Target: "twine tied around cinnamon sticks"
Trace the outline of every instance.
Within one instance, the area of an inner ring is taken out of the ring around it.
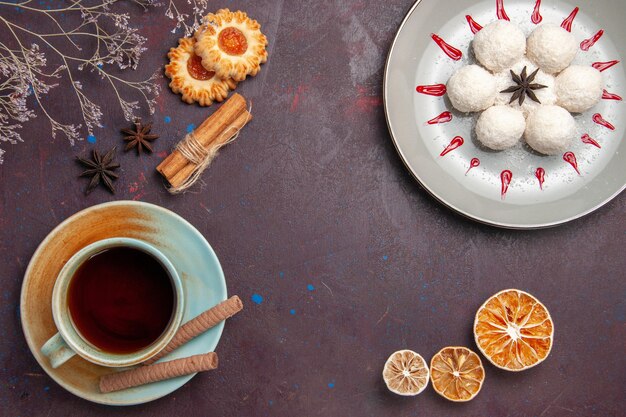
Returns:
[[[183,193],[199,180],[202,174],[214,159],[220,149],[237,138],[241,129],[252,119],[251,106],[248,108],[245,98],[236,93],[225,102],[195,130],[187,135],[176,147],[174,151],[157,166],[157,170],[169,183],[168,191],[173,194]]]

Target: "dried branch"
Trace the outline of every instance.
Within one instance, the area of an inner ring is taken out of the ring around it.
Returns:
[[[191,24],[187,23],[189,19],[189,14],[181,12],[179,8],[176,5],[175,0],[169,0],[165,15],[176,22],[176,25],[172,31],[174,33],[182,28],[186,37],[190,37],[201,24],[202,18],[205,13],[208,6],[208,0],[187,0],[187,5],[192,6],[192,13],[193,20]]]
[[[98,74],[111,88],[126,120],[134,120],[141,102],[130,97],[139,96],[146,105],[150,113],[154,113],[155,99],[160,89],[156,82],[160,72],[155,72],[150,78],[140,81],[133,81],[120,77],[114,70],[136,69],[143,53],[146,40],[131,23],[129,14],[112,10],[122,0],[68,0],[60,5],[49,9],[35,4],[32,0],[0,1],[0,113],[0,141],[13,144],[23,141],[19,132],[25,122],[41,114],[49,121],[52,138],[60,131],[73,144],[82,137],[81,132],[83,128],[91,135],[96,127],[102,127],[102,108],[95,95],[90,95],[83,87],[82,74],[86,71]],[[186,5],[180,1],[168,0],[167,5],[156,0],[131,0],[137,5],[144,9],[166,5],[165,15],[176,22],[173,33],[180,29],[189,37],[198,28],[208,5],[208,0],[188,0]],[[63,80],[67,80],[80,113],[81,122],[65,124],[58,120],[46,104],[44,97]],[[51,27],[35,28],[14,22],[3,10],[17,9],[23,21],[35,21],[40,15]],[[60,64],[50,70],[47,57]],[[5,151],[0,148],[0,164]],[[32,94],[34,101],[27,100]],[[186,11],[181,9],[181,2],[185,7]],[[36,103],[36,111],[31,108]]]
[[[102,109],[96,98],[87,94],[81,81],[81,72],[87,70],[98,73],[113,89],[125,118],[133,120],[140,103],[127,98],[130,92],[138,93],[146,103],[151,113],[154,112],[154,101],[158,91],[155,75],[143,81],[130,81],[113,74],[114,67],[121,69],[136,69],[142,54],[146,49],[144,45],[146,41],[130,23],[130,16],[126,13],[113,12],[110,8],[120,0],[101,0],[94,4],[87,4],[87,0],[71,0],[64,5],[49,9],[37,8],[28,0],[17,3],[0,2],[0,12],[6,7],[16,8],[28,16],[24,21],[43,16],[53,25],[54,31],[46,33],[45,29],[33,29],[14,22],[0,13],[0,30],[3,35],[0,44],[0,141],[11,143],[23,141],[19,132],[23,123],[35,117],[36,113],[28,104],[27,98],[32,95],[41,113],[49,120],[52,138],[60,131],[72,144],[82,136],[80,132],[84,125],[88,134],[93,134],[94,128],[102,126]],[[43,99],[59,83],[61,78],[67,79],[80,110],[82,123],[66,124],[57,119]],[[72,16],[63,20],[81,22],[70,29],[58,19],[59,13]],[[48,54],[61,64],[50,70],[47,63]],[[152,0],[134,0],[144,8],[157,4]],[[64,41],[69,47],[60,47],[59,41]]]

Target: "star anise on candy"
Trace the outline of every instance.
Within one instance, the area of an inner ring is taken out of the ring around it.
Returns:
[[[526,96],[527,96],[534,101],[541,104],[534,91],[543,88],[547,88],[547,85],[538,84],[533,82],[539,70],[537,69],[529,75],[527,75],[527,67],[524,67],[520,75],[515,74],[511,69],[510,71],[513,81],[517,84],[499,92],[502,93],[513,93],[509,103],[513,103],[515,100],[519,100],[519,105],[522,105]]]
[[[137,148],[137,155],[141,154],[142,150],[153,151],[150,142],[156,140],[159,136],[155,134],[150,134],[152,124],[142,124],[140,119],[136,119],[134,123],[135,125],[135,130],[127,129],[125,128],[120,130],[125,134],[124,139],[127,143],[124,150],[127,151],[133,148]]]
[[[116,147],[114,147],[103,156],[95,150],[93,151],[91,160],[79,157],[76,158],[78,162],[87,168],[87,169],[80,174],[80,177],[91,176],[91,179],[84,193],[88,194],[102,182],[110,192],[114,194],[115,190],[112,181],[117,179],[118,175],[112,171],[120,167],[119,163],[113,162],[115,155]]]

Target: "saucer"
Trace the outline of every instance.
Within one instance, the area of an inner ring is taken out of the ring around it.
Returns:
[[[147,203],[128,201],[118,201],[90,207],[71,216],[55,228],[42,242],[31,259],[25,274],[21,292],[20,309],[22,325],[27,343],[35,358],[47,374],[63,387],[81,398],[98,403],[112,405],[130,405],[143,403],[160,398],[176,390],[192,378],[194,374],[111,393],[101,394],[98,384],[100,376],[128,368],[106,368],[89,362],[77,355],[57,369],[51,367],[47,358],[40,353],[41,346],[57,332],[51,310],[51,299],[53,287],[58,273],[70,257],[80,249],[98,240],[114,237],[130,237],[148,242],[165,254],[175,266],[182,280],[186,299],[183,324],[228,297],[224,275],[216,255],[204,237],[189,223],[181,217],[166,209]],[[159,360],[164,361],[215,351],[224,326],[223,322]]]

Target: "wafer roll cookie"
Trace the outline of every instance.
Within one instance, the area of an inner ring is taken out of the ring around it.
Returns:
[[[175,360],[147,366],[142,366],[126,371],[106,375],[101,377],[99,386],[102,393],[112,392],[159,381],[208,370],[216,369],[218,365],[218,358],[216,353],[210,352],[211,353],[197,355]]]
[[[144,362],[145,365],[149,365],[178,348],[219,323],[224,320],[232,316],[242,310],[243,306],[242,302],[239,297],[235,295],[219,304],[204,312],[188,322],[181,327],[167,346],[155,356]]]

